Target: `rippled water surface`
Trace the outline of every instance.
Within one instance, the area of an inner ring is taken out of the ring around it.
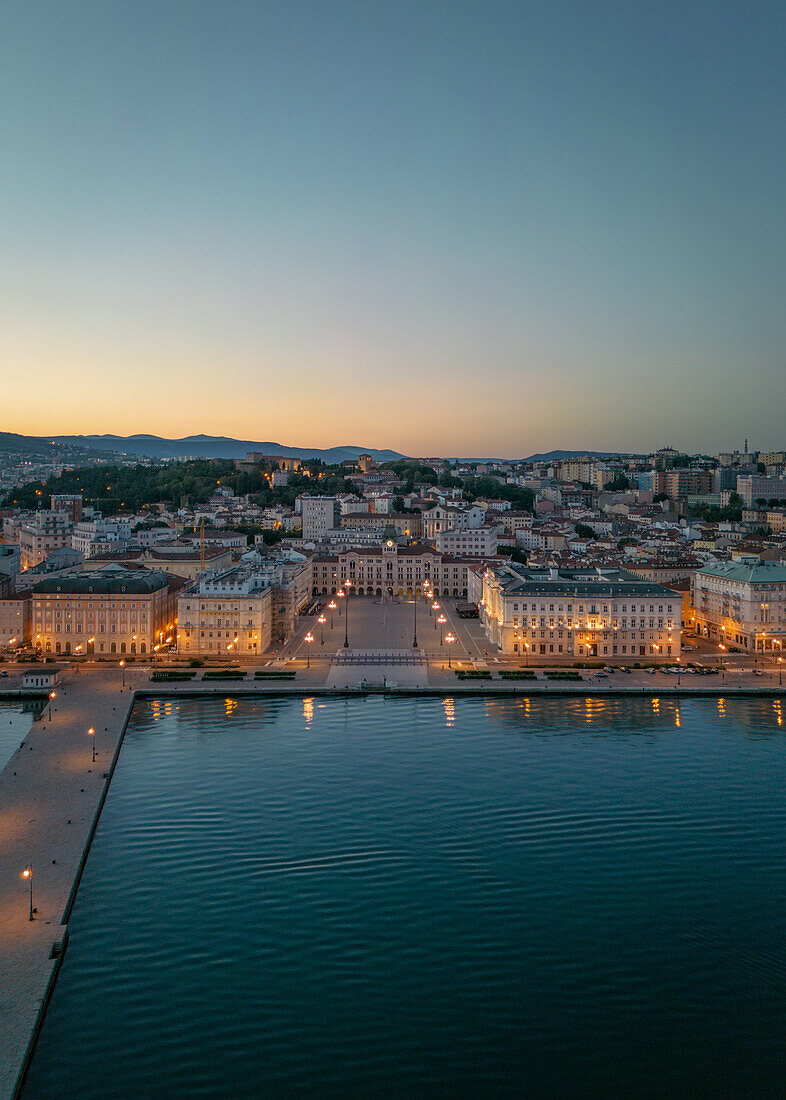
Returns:
[[[71,941],[27,1081],[25,1098],[186,1097],[783,1096],[786,1092],[786,746],[779,702],[771,700],[584,700],[376,699],[155,700],[136,707],[70,922]]]

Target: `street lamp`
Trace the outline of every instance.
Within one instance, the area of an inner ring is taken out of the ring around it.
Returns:
[[[34,921],[33,890],[33,879],[32,866],[30,865],[23,870],[22,875],[23,878],[29,881],[29,921]]]
[[[120,667],[122,672],[123,680],[122,678],[122,682],[123,688],[125,685],[125,675],[124,671],[125,665],[125,661],[121,659],[120,663]]]
[[[525,652],[525,667],[528,667],[528,661],[530,646],[530,644],[525,642],[523,645],[523,649]]]
[[[415,649],[418,647],[417,634],[417,588],[415,584],[413,588],[413,606],[414,610],[413,629],[413,639],[412,648]]]
[[[52,701],[56,696],[56,692],[52,690],[49,694],[49,721],[51,724],[52,716]]]
[[[446,617],[441,613],[435,621],[435,630],[438,623],[440,626],[440,646],[444,645],[443,644],[443,633],[444,625],[447,621]]]
[[[779,686],[782,686],[782,657],[778,656],[778,660],[779,682]]]
[[[95,729],[91,726],[87,731],[88,735],[92,740],[92,758],[93,764],[96,760],[95,739]]]
[[[304,640],[307,644],[307,646],[314,642],[314,636],[309,632],[305,635]],[[311,649],[307,648],[307,668],[310,668],[310,650]]]
[[[349,591],[352,585],[352,581],[348,579],[343,583],[346,590],[345,599],[346,597],[345,610],[345,631],[344,648],[349,648],[348,631],[348,618],[349,596]],[[338,593],[340,597],[344,592],[340,589]]]
[[[334,599],[331,599],[330,603],[328,604],[328,608],[331,612],[330,621],[330,628],[332,631],[334,624],[334,618],[332,613],[337,609],[337,605]]]
[[[448,646],[448,667],[451,668],[451,660],[450,645],[456,641],[455,637],[452,633],[448,633],[445,637],[445,642]]]
[[[326,622],[326,617],[321,613],[317,620],[320,625],[320,645],[323,646],[324,644],[324,625]]]

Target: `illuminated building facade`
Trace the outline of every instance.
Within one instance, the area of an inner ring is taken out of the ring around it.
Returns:
[[[680,655],[681,595],[618,569],[589,568],[582,570],[533,569],[507,564],[484,570],[481,580],[480,620],[490,642],[507,655],[538,658],[542,663],[599,658],[611,661],[673,661]]]

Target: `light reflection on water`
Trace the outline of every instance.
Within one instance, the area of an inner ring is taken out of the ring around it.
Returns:
[[[780,700],[503,698],[228,699],[152,700],[135,710],[71,919],[71,942],[32,1066],[24,1097],[367,1096],[776,1096],[784,1078],[783,1029],[786,1024],[786,842],[786,754]]]

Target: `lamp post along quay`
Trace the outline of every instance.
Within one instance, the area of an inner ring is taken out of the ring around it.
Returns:
[[[417,590],[415,586],[413,589],[413,605],[414,609],[413,628],[413,640],[412,647],[416,649],[418,647],[417,632]]]
[[[22,871],[22,878],[29,881],[29,915],[28,920],[33,922],[35,910],[33,903],[33,878],[32,865],[30,865]]]
[[[337,595],[341,598],[345,598],[345,631],[344,648],[349,648],[348,629],[348,618],[349,596],[349,592],[353,582],[349,579],[346,579],[343,587],[339,589]]]

